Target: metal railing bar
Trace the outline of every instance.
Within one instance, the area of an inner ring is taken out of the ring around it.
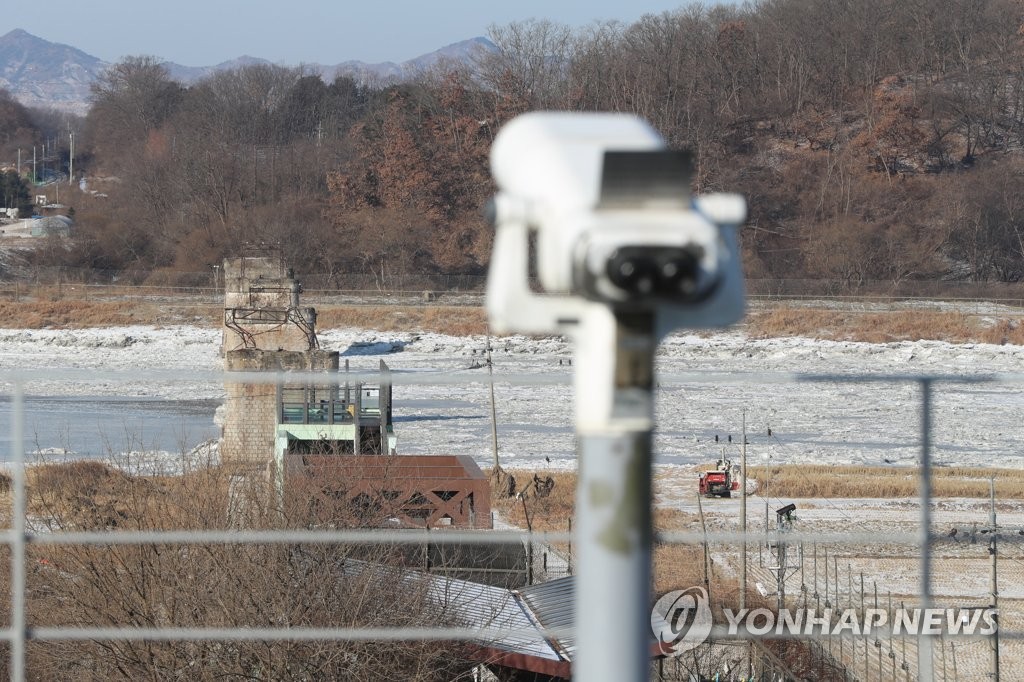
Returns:
[[[662,384],[713,383],[736,384],[755,380],[762,383],[783,384],[797,382],[816,383],[905,383],[984,384],[989,383],[1024,384],[1024,373],[1004,373],[951,375],[893,374],[810,374],[779,372],[693,372],[658,373],[658,379]],[[323,383],[325,376],[349,381],[374,384],[380,380],[379,372],[318,372],[300,371],[284,373],[262,372],[230,372],[214,370],[147,369],[147,381],[180,384],[186,382],[274,384]],[[498,373],[492,378],[484,373],[478,373],[479,368],[432,372],[406,372],[393,369],[388,382],[394,385],[432,385],[489,384],[558,385],[571,383],[571,367],[565,367],[563,372]],[[0,382],[19,383],[53,380],[75,381],[84,383],[115,382],[129,384],[138,382],[138,370],[59,369],[43,368],[26,369],[0,368]]]
[[[24,396],[22,383],[16,383],[12,395],[11,431],[12,523],[11,533],[15,541],[11,542],[11,572],[10,576],[11,604],[10,676],[11,680],[19,681],[25,678],[26,589],[27,583],[25,553],[27,495],[26,495],[24,436]]]
[[[305,627],[264,628],[228,627],[209,628],[197,627],[164,627],[160,628],[136,627],[32,627],[27,638],[34,641],[78,641],[85,640],[156,641],[369,641],[494,641],[510,638],[571,637],[573,628],[544,629],[540,628],[443,627],[339,627],[335,628]]]
[[[90,640],[123,641],[334,641],[342,642],[455,641],[495,642],[503,639],[570,638],[576,633],[572,627],[544,628],[452,627],[278,627],[274,628],[236,627],[205,628],[201,627],[83,627],[43,626],[30,629],[24,633],[29,641],[77,641]],[[772,639],[798,641],[858,640],[906,636],[910,639],[933,640],[941,635],[920,633],[894,634],[890,627],[876,627],[868,634],[858,634],[846,628],[841,633],[831,634],[807,632],[772,631],[754,634],[741,628],[734,631],[726,624],[712,625],[708,640],[712,642]],[[1024,631],[1000,630],[1000,638],[1012,641],[1024,641]],[[942,639],[978,641],[978,634],[942,633]],[[0,641],[12,641],[18,635],[9,629],[0,629]]]
[[[535,542],[566,543],[573,539],[570,533],[562,532],[439,530],[426,531],[410,530],[270,530],[76,531],[36,533],[11,530],[0,532],[0,544],[14,544],[20,541],[33,545],[112,545],[172,544],[189,545],[242,544],[412,544],[427,541],[471,545],[499,545],[530,540]],[[788,542],[874,546],[885,544],[921,547],[922,535],[916,532],[848,532],[787,531],[784,538]],[[777,536],[775,531],[764,532],[710,531],[706,534],[698,532],[675,531],[656,533],[655,542],[662,544],[700,544],[706,539],[710,543],[738,545],[744,541],[753,542],[774,541]],[[968,545],[970,540],[954,540],[942,533],[931,533],[931,543],[950,547]],[[1000,533],[999,541],[1003,544],[1024,545],[1024,536],[1014,533]],[[987,535],[980,535],[975,539],[984,540]]]
[[[920,597],[921,608],[931,608],[931,583],[932,563],[931,550],[932,536],[931,529],[932,525],[931,508],[932,503],[931,462],[931,420],[932,380],[923,378],[920,382],[921,396],[921,452],[919,465],[920,469],[920,544],[921,548],[920,571],[921,590]],[[922,640],[918,652],[918,668],[922,680],[933,680],[933,658],[932,641]]]

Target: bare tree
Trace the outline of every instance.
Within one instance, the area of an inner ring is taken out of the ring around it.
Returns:
[[[573,41],[568,27],[545,20],[532,20],[524,22],[516,22],[503,26],[491,25],[487,35],[496,47],[495,51],[480,52],[477,61],[477,67],[483,84],[494,93],[497,99],[495,110],[500,121],[532,109],[562,109],[567,106],[566,77],[572,56]]]

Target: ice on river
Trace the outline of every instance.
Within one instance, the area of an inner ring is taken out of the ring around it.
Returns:
[[[721,453],[738,454],[742,416],[745,410],[751,461],[892,464],[911,465],[920,454],[923,376],[945,377],[931,384],[932,445],[935,462],[946,465],[1021,466],[1024,348],[1010,345],[958,344],[930,341],[876,344],[796,338],[752,339],[736,331],[707,335],[675,334],[662,343],[658,355],[656,458],[662,464],[690,464],[712,461]],[[139,326],[68,330],[0,330],[0,377],[8,393],[16,380],[33,396],[96,396],[216,402],[224,397],[218,330],[186,326],[163,327]],[[395,425],[401,453],[471,453],[483,466],[492,461],[490,400],[484,354],[486,337],[457,337],[431,333],[386,333],[354,329],[333,329],[319,334],[322,347],[340,351],[354,370],[373,372],[382,357],[395,372]],[[499,453],[504,465],[541,468],[575,466],[572,375],[572,345],[562,338],[492,338]],[[958,380],[980,376],[987,381],[967,383]],[[816,380],[802,380],[801,375],[818,375]]]

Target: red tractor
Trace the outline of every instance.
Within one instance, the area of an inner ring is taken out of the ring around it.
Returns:
[[[699,494],[705,497],[731,497],[732,492],[739,490],[740,482],[736,471],[737,467],[733,466],[729,460],[723,458],[719,460],[715,470],[700,473],[699,484]]]

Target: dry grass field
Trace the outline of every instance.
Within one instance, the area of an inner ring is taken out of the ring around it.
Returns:
[[[955,343],[965,342],[1005,344],[1024,344],[1024,328],[1018,319],[1004,318],[996,319],[958,312],[905,310],[867,313],[835,310],[796,308],[781,306],[774,309],[753,313],[748,318],[746,325],[749,335],[754,338],[768,338],[784,336],[799,336],[837,340],[850,340],[877,343],[897,341],[937,340]]]
[[[1024,344],[1024,327],[1018,318],[929,310],[907,311],[862,312],[779,305],[769,309],[750,312],[740,327],[752,338],[796,336],[835,340],[874,342],[937,340],[960,343]],[[23,296],[17,301],[0,301],[0,328],[78,328],[102,326],[192,324],[217,327],[222,319],[222,307],[213,304],[193,302],[172,296],[161,299],[128,297],[124,300],[101,300],[74,297],[74,290],[40,289],[31,296]],[[319,327],[324,328],[358,327],[383,331],[423,331],[457,335],[479,335],[487,332],[486,314],[482,307],[433,303],[421,305],[318,305]]]
[[[775,497],[820,498],[871,498],[904,499],[917,497],[919,491],[919,477],[916,469],[889,467],[804,465],[769,467],[748,467],[748,476],[758,479],[760,494]],[[932,469],[932,490],[935,497],[947,497],[989,499],[989,479],[994,477],[997,499],[1024,500],[1024,471],[1016,469],[974,469],[955,467],[937,467]]]

